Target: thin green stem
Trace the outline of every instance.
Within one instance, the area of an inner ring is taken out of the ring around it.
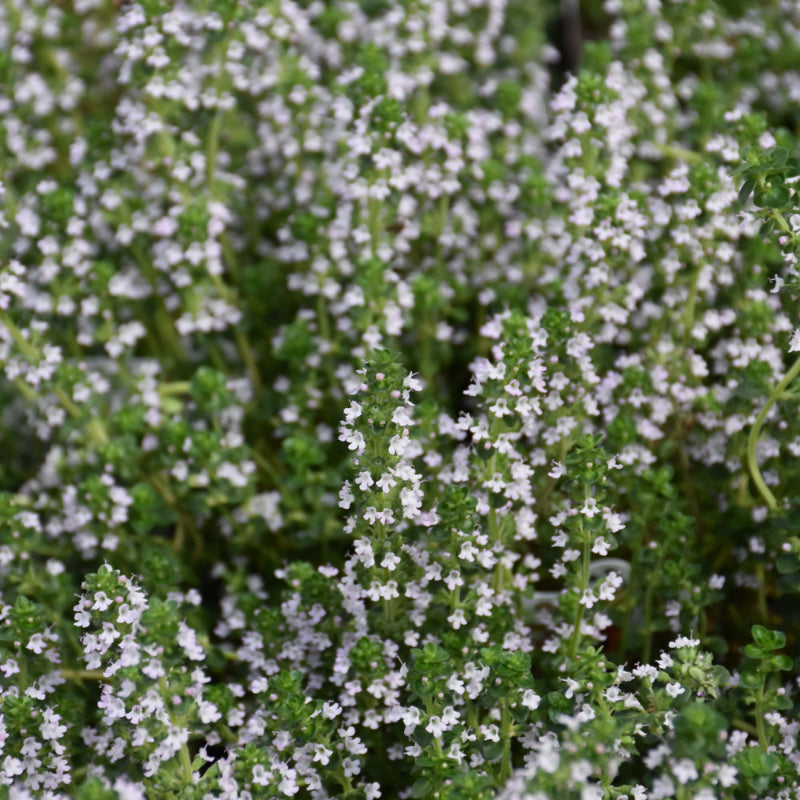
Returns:
[[[757,605],[760,618],[765,625],[768,620],[768,611],[766,595],[766,581],[764,563],[758,563],[756,567],[756,576],[758,580],[757,601]]]
[[[80,411],[77,407],[60,386],[55,386],[54,392],[64,408],[73,418],[79,419],[81,415]]]
[[[569,649],[569,657],[570,661],[574,661],[577,651],[578,644],[580,639],[580,631],[583,618],[584,607],[581,601],[589,585],[590,552],[591,538],[585,530],[582,522],[579,529],[582,540],[581,571],[581,577],[579,589],[579,597],[574,630]],[[591,494],[587,486],[585,493],[586,500]]]
[[[206,149],[206,175],[209,192],[212,198],[216,200],[216,167],[220,136],[224,112],[219,106],[209,128]],[[219,61],[219,67],[214,88],[218,97],[221,91],[225,76],[225,68],[224,61],[230,39],[230,32],[220,44],[218,49]]]
[[[160,474],[150,475],[147,479],[148,482],[158,493],[172,509],[177,511],[177,502],[175,497],[172,493],[164,477]]]
[[[642,629],[644,637],[644,642],[642,659],[642,663],[647,664],[650,660],[652,645],[652,616],[653,598],[654,582],[651,580],[646,582],[645,590],[644,617]]]
[[[179,758],[184,785],[189,785],[194,783],[194,778],[193,774],[190,754],[186,743],[183,743],[179,752]],[[169,706],[169,686],[163,676],[158,679],[159,686],[162,696]],[[173,724],[177,726],[180,723],[170,711],[169,715]]]
[[[756,720],[756,725],[759,742],[762,749],[766,750],[768,746],[768,741],[765,724],[764,715],[764,684],[763,681],[757,692],[755,712]]]
[[[331,331],[326,300],[321,291],[318,295],[316,304],[318,328],[319,334],[324,343],[327,349],[335,343]],[[337,386],[338,383],[334,372],[332,359],[326,356],[331,350],[326,349],[324,361],[325,363],[328,380],[331,387]]]
[[[22,353],[27,358],[38,363],[41,357],[39,350],[26,339],[20,330],[4,310],[0,310],[0,320],[6,327]]]
[[[21,340],[19,344],[21,348],[31,360],[38,361],[40,357],[37,351],[24,338],[11,320],[6,317],[0,310],[0,321],[6,324],[15,340],[19,336]],[[104,444],[108,442],[109,438],[104,425],[98,418],[92,418],[85,427],[90,440],[96,444]],[[81,419],[83,415],[79,409],[72,400],[60,386],[55,386],[53,391],[63,407],[73,419]],[[21,379],[14,379],[14,384],[27,399],[36,403],[41,402],[41,396],[31,387]],[[25,349],[21,346],[25,343]]]
[[[106,677],[102,671],[96,670],[68,669],[61,669],[60,672],[64,680],[110,682],[111,678]]]
[[[276,487],[280,487],[283,483],[283,479],[277,467],[273,465],[271,461],[262,453],[257,450],[253,450],[251,453],[252,457],[256,463],[267,476],[269,476],[274,483]]]
[[[506,703],[503,703],[501,710],[501,734],[503,745],[502,763],[500,777],[501,784],[505,784],[510,779],[512,772],[511,754],[512,724],[511,715]]]
[[[754,726],[744,720],[737,718],[730,721],[733,728],[746,732],[754,736],[758,736],[758,729]]]
[[[239,270],[237,257],[227,233],[224,230],[220,235],[219,239],[222,249],[225,262],[232,279],[234,283],[238,283]]]
[[[20,378],[15,378],[13,382],[15,386],[26,399],[32,402],[37,403],[41,401],[41,398],[39,394]]]
[[[368,215],[367,224],[370,235],[371,245],[373,255],[377,254],[383,227],[381,222],[380,213],[382,207],[380,201],[370,198],[368,201]]]
[[[495,543],[499,541],[501,537],[500,529],[497,518],[497,513],[493,497],[489,500],[489,524],[491,541]]]
[[[428,386],[435,387],[436,383],[436,372],[433,354],[433,341],[434,331],[429,325],[425,324],[420,326],[419,330],[421,350],[420,357],[420,369],[425,381]]]
[[[256,359],[248,340],[241,329],[237,327],[233,330],[239,352],[250,377],[254,394],[257,398],[262,393],[262,383]],[[220,275],[215,272],[210,275],[212,283],[223,300],[239,308],[240,306],[236,290],[225,283]],[[224,359],[220,370],[225,371]]]
[[[178,554],[182,551],[185,539],[185,530],[182,517],[179,516],[175,526],[175,531],[172,546],[173,553]]]
[[[178,361],[185,360],[185,353],[180,336],[171,313],[167,309],[162,296],[157,290],[158,282],[158,274],[139,243],[135,241],[130,249],[142,274],[154,290],[154,295],[157,299],[157,304],[154,313],[154,321],[159,336],[159,340],[162,348]]]
[[[747,454],[748,466],[753,481],[771,512],[776,512],[779,508],[777,500],[764,481],[756,457],[756,447],[762,427],[771,409],[789,385],[800,372],[800,358],[798,358],[784,377],[775,387],[758,415],[749,435]]]
[[[387,624],[392,624],[395,622],[396,614],[396,605],[394,599],[384,599],[383,602],[384,618]]]
[[[333,772],[333,776],[341,786],[343,790],[342,798],[347,798],[352,796],[356,793],[351,780],[351,778],[345,775],[344,770],[340,767]]]
[[[237,345],[250,377],[255,397],[260,397],[262,390],[262,382],[256,360],[248,340],[241,330],[237,328],[235,334]]]
[[[664,156],[684,161],[688,163],[699,163],[704,160],[703,154],[683,148],[673,146],[665,144],[656,144],[656,149]]]
[[[210,194],[212,198],[216,199],[216,165],[219,142],[219,136],[221,129],[223,113],[221,109],[218,109],[209,128],[208,140],[206,150],[206,176]]]
[[[164,396],[185,394],[189,393],[191,385],[189,381],[177,381],[179,382],[164,383],[158,386],[157,390],[159,395]]]
[[[702,272],[702,266],[698,266],[694,271],[690,285],[683,320],[683,334],[682,339],[684,347],[688,346],[689,336],[694,325],[695,313],[699,283],[699,279]]]

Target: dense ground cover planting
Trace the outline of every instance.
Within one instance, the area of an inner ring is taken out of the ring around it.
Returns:
[[[92,800],[298,798],[469,800],[800,798],[800,480],[799,303],[800,12],[794,2],[613,0],[583,9],[581,48],[566,3],[530,0],[140,0],[2,0],[0,15],[0,797]]]

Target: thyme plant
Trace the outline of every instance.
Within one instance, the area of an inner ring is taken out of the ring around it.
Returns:
[[[799,797],[800,499],[800,322],[800,12],[790,0],[611,0],[581,7],[545,0],[1,0],[0,16],[0,797],[16,800],[255,800],[259,798],[477,800],[788,800]]]

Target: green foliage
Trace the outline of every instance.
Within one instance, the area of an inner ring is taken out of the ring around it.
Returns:
[[[264,797],[457,800],[788,797],[800,793],[795,745],[800,573],[798,361],[800,300],[800,115],[795,97],[800,34],[786,3],[697,0],[693,5],[626,0],[570,11],[554,0],[455,3],[409,2],[5,2],[0,11],[0,449],[0,797],[153,800]]]

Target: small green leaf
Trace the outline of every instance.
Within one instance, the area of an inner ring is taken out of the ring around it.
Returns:
[[[753,746],[744,749],[737,754],[734,760],[736,766],[742,776],[747,779],[748,783],[759,792],[764,790],[769,783],[769,779],[778,767],[778,759],[771,753],[767,753],[759,747]]]
[[[781,183],[771,184],[765,189],[756,190],[754,194],[754,204],[759,207],[766,207],[774,209],[783,209],[788,205],[791,198],[790,189]]]
[[[751,689],[759,689],[763,684],[765,679],[764,675],[754,670],[743,670],[740,675],[739,685],[744,688]]]
[[[790,593],[800,591],[800,572],[799,572],[788,575],[783,575],[777,582],[777,587],[781,592]]]
[[[503,741],[496,742],[490,741],[483,744],[482,751],[483,755],[486,760],[491,761],[500,757],[503,752]]]
[[[766,239],[771,235],[775,228],[775,222],[770,218],[763,222],[759,229],[759,235],[762,239]]]
[[[778,146],[776,146],[769,149],[765,154],[766,158],[764,163],[768,166],[775,168],[780,168],[786,164],[789,154],[785,148]]]
[[[784,553],[777,558],[776,565],[778,572],[784,575],[800,571],[800,559],[796,553]]]
[[[430,797],[433,789],[433,785],[431,781],[426,779],[418,779],[412,786],[410,791],[413,798],[423,798]]]
[[[749,177],[744,183],[741,188],[739,192],[738,198],[740,203],[746,203],[752,193],[755,186],[755,181]]]
[[[714,678],[715,684],[720,687],[730,685],[731,675],[728,669],[721,665],[714,665],[711,670],[711,673]]]
[[[772,631],[760,625],[756,624],[751,627],[751,634],[756,644],[760,648],[765,651],[770,651],[780,649],[784,647],[786,643],[786,635],[780,631]]]
[[[758,647],[752,644],[748,644],[742,648],[742,652],[750,658],[759,660],[764,659],[769,657],[769,654]]]
[[[778,654],[770,657],[767,663],[771,669],[783,671],[791,670],[793,666],[793,660],[789,656],[782,654]]]
[[[752,146],[745,147],[743,151],[743,156],[746,162],[751,165],[755,165],[761,163],[762,159],[762,152],[758,147],[750,145]]]

